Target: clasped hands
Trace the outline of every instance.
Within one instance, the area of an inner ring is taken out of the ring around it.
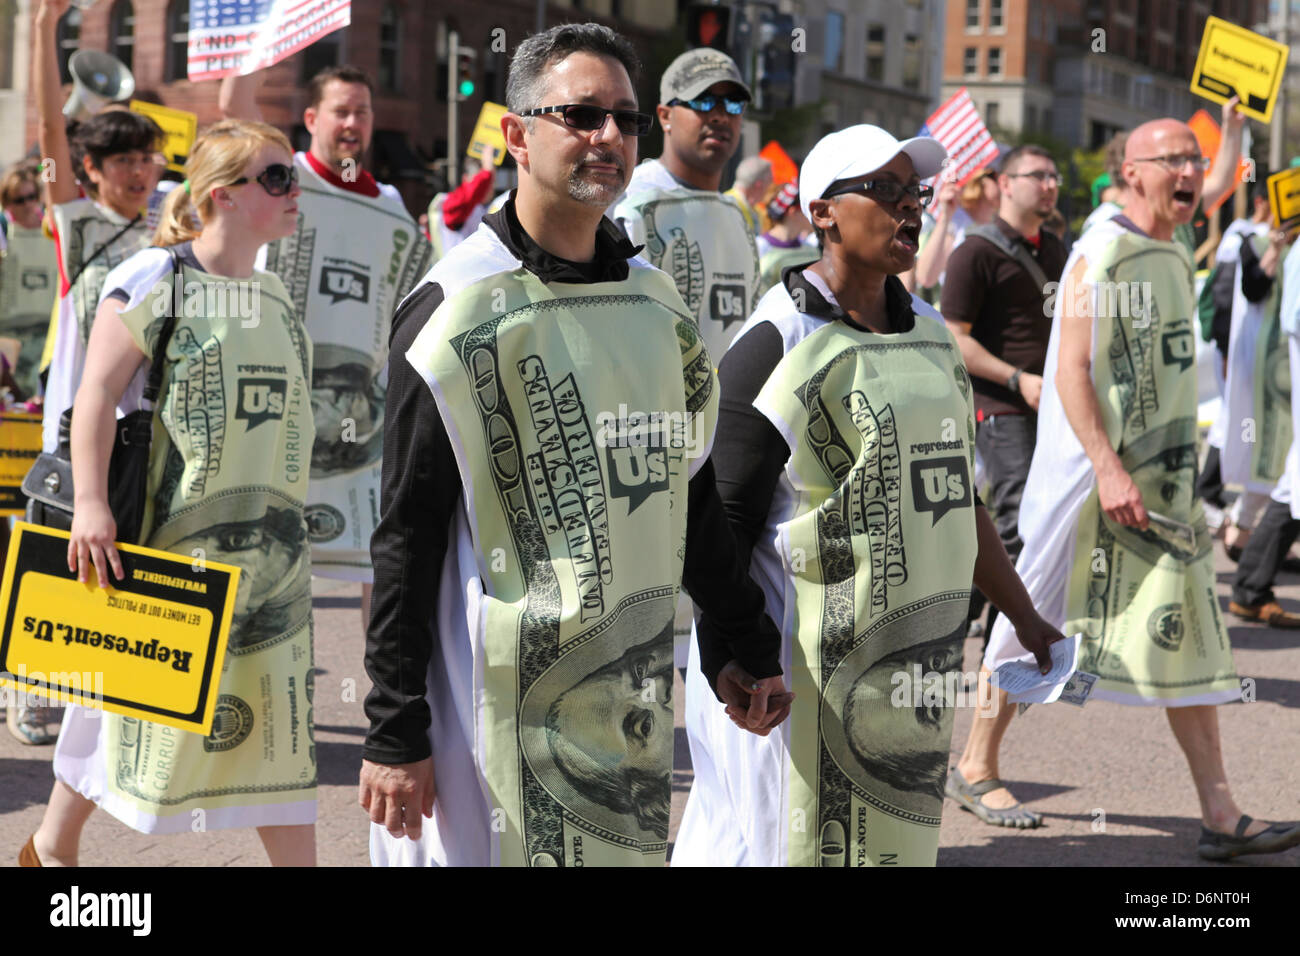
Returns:
[[[760,736],[766,736],[789,715],[794,693],[787,690],[783,676],[758,679],[749,674],[734,658],[726,664],[719,673],[716,686],[717,695],[722,699],[727,715],[738,727]]]

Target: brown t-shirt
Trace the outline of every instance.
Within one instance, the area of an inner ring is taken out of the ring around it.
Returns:
[[[1010,257],[984,238],[969,235],[949,256],[940,307],[944,319],[971,324],[971,336],[992,354],[1029,373],[1042,375],[1052,322],[1048,299],[1053,287],[1044,290],[1017,260]],[[1067,259],[1064,243],[1051,232],[1041,229],[1038,249],[999,216],[993,224],[1013,241],[1027,247],[1050,282],[1059,282]],[[976,407],[981,416],[1032,411],[1021,395],[1006,388],[1004,381],[994,382],[971,375]]]

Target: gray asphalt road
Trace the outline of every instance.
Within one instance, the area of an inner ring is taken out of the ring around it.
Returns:
[[[1082,709],[1061,705],[1032,708],[1014,721],[1004,746],[1001,773],[1023,800],[1046,816],[1046,825],[1037,831],[1007,831],[989,827],[950,803],[945,806],[939,856],[940,866],[1046,865],[1137,866],[1207,866],[1193,852],[1200,825],[1197,801],[1185,763],[1169,731],[1163,711],[1093,702]],[[322,866],[367,866],[367,822],[354,800],[364,727],[362,704],[368,685],[363,671],[358,586],[318,581],[315,587],[317,680],[315,701],[320,772],[318,850]],[[1228,778],[1244,810],[1262,820],[1300,819],[1300,767],[1295,751],[1300,731],[1300,634],[1241,624],[1228,616],[1239,674],[1255,679],[1256,702],[1219,708]],[[154,867],[181,865],[230,866],[267,865],[254,831],[229,831],[161,837],[141,835],[103,814],[96,814],[85,829],[82,864]],[[17,851],[39,822],[52,780],[49,764],[53,748],[23,748],[6,733],[0,733],[0,865],[13,865]],[[673,832],[690,786],[690,766],[684,730],[678,727]],[[1283,856],[1246,858],[1232,866],[1298,866],[1299,848]],[[1288,610],[1300,610],[1300,578],[1283,576],[1279,592]],[[970,710],[957,713],[953,750],[959,751],[972,719]],[[1219,593],[1226,610],[1230,563],[1219,552]],[[967,641],[967,670],[978,667],[979,642]]]

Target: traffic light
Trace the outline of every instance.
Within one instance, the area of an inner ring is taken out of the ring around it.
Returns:
[[[687,43],[690,48],[709,47],[728,52],[731,45],[731,27],[732,9],[727,6],[697,3],[690,6],[687,11]]]
[[[795,100],[794,93],[796,66],[795,54],[789,39],[794,34],[795,24],[793,17],[783,14],[765,13],[762,18],[759,33],[756,85],[756,108],[765,112],[792,108]]]
[[[476,77],[476,68],[477,52],[470,48],[458,47],[457,54],[457,69],[455,89],[456,100],[463,101],[468,100],[475,94],[477,86]]]

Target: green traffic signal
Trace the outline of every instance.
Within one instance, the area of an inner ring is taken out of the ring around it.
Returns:
[[[469,97],[473,95],[475,89],[475,85],[473,81],[469,79],[461,79],[459,86],[459,93],[461,97]]]

